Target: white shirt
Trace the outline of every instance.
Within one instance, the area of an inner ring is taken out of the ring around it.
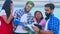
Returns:
[[[6,15],[5,10],[1,10],[0,15],[0,16],[5,15]],[[0,20],[0,22],[0,27],[2,24]]]
[[[46,23],[45,28],[44,30],[47,31],[48,29],[48,23],[50,19],[48,19]]]
[[[27,33],[27,31],[22,29],[24,28],[23,27],[19,25],[18,25],[15,31],[17,33]],[[27,14],[25,14],[21,17],[20,21],[24,23],[25,22],[27,22]]]
[[[25,30],[23,30],[23,27],[18,25],[15,31],[15,33],[29,33]]]
[[[23,22],[27,22],[27,14],[25,14],[21,17],[20,21]]]
[[[1,10],[0,15],[0,16],[5,15],[6,15],[5,10]]]

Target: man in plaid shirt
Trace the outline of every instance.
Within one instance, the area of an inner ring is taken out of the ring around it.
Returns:
[[[25,8],[23,9],[16,10],[14,14],[14,20],[19,20],[19,21],[24,23],[25,24],[32,24],[33,22],[33,17],[31,13],[30,14],[30,10],[34,7],[34,3],[32,1],[28,1],[26,4]],[[16,24],[17,24],[17,23],[16,22]],[[21,25],[21,24],[20,23],[20,25]]]
[[[28,1],[26,4],[25,8],[23,9],[16,10],[14,14],[14,19],[16,19],[20,20],[23,15],[26,14],[28,15],[27,18],[28,23],[32,23],[33,19],[32,20],[33,17],[31,13],[30,14],[30,10],[34,7],[34,3],[32,1]]]

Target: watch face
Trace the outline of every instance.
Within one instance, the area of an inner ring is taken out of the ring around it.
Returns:
[[[1,20],[0,22],[0,27],[1,25]]]

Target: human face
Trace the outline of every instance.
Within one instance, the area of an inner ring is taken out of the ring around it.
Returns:
[[[36,18],[39,19],[42,17],[41,13],[39,12],[36,13]]]
[[[51,7],[45,7],[45,13],[50,14],[53,12],[50,8]]]
[[[11,12],[13,12],[13,2],[12,4],[11,2],[10,7]]]
[[[26,12],[29,12],[32,8],[32,6],[28,5],[27,4],[25,8]]]

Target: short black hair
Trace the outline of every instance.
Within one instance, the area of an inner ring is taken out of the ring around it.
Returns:
[[[55,6],[53,3],[49,3],[44,6],[46,7],[50,7],[51,10],[54,10]]]

